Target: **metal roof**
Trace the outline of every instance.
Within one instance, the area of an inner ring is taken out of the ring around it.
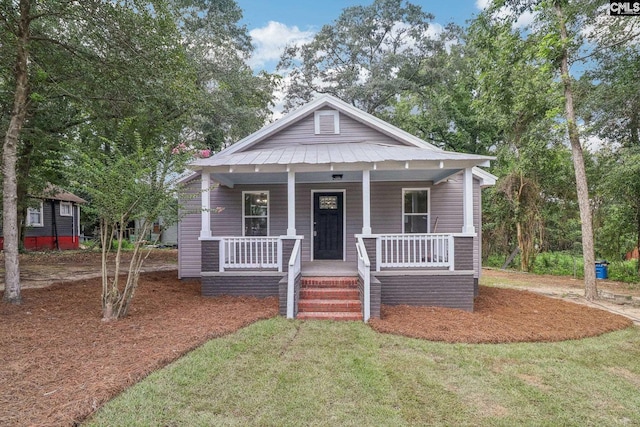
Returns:
[[[362,142],[352,143],[331,143],[300,145],[259,150],[250,150],[227,154],[223,153],[204,159],[200,159],[192,163],[192,167],[198,169],[204,167],[254,165],[291,165],[302,164],[311,165],[357,163],[380,163],[390,161],[406,162],[411,161],[474,161],[478,164],[482,164],[493,159],[493,157],[444,151],[438,151],[427,148],[414,147]]]

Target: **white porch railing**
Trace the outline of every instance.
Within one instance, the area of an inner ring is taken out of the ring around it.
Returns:
[[[288,266],[287,300],[287,319],[294,319],[294,309],[295,287],[295,281],[301,271],[301,240],[296,239],[289,261]]]
[[[454,270],[454,236],[450,234],[378,234],[376,244],[376,269],[385,268],[437,267],[445,267]]]
[[[224,237],[220,239],[220,248],[219,252],[220,262],[220,271],[224,271],[228,269],[268,269],[273,268],[282,271],[282,242],[280,238],[268,236],[254,236],[252,237]]]
[[[364,306],[363,321],[368,322],[371,310],[370,307],[370,284],[371,280],[370,267],[370,262],[363,239],[360,237],[356,237],[356,245],[358,260],[358,275],[362,278],[364,286],[364,293],[363,297],[364,301]]]

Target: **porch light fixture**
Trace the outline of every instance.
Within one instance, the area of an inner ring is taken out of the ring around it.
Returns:
[[[343,174],[333,174],[332,176],[332,180],[335,181],[341,181],[343,177]]]

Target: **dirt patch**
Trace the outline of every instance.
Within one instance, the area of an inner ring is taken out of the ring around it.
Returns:
[[[93,250],[78,250],[76,251],[54,251],[32,252],[20,254],[21,288],[26,289],[50,286],[54,283],[88,279],[100,276],[101,266],[101,253]],[[143,265],[142,272],[177,269],[177,249],[151,249],[148,256]],[[4,253],[0,251],[0,291],[4,291]],[[127,269],[131,258],[131,252],[124,251],[120,263],[122,269]],[[114,254],[109,254],[110,268],[113,266]]]
[[[128,319],[105,324],[100,318],[100,279],[90,279],[38,289],[23,290],[24,302],[21,306],[0,305],[0,358],[4,365],[0,372],[0,425],[71,425],[83,419],[108,400],[147,375],[210,339],[230,333],[257,320],[277,316],[278,304],[275,298],[264,299],[231,297],[207,298],[200,296],[200,285],[198,281],[179,282],[176,271],[143,274]]]
[[[539,295],[531,292],[480,286],[480,296],[476,298],[474,312],[434,307],[394,306],[382,306],[381,319],[372,319],[369,324],[379,332],[396,334],[417,338],[454,343],[499,343],[522,342],[549,342],[590,337],[632,326],[632,321],[624,317],[609,312]]]

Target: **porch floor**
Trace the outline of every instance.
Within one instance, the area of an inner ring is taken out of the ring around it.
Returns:
[[[348,262],[336,260],[317,260],[309,262],[302,262],[301,271],[302,276],[357,276],[357,262]]]

